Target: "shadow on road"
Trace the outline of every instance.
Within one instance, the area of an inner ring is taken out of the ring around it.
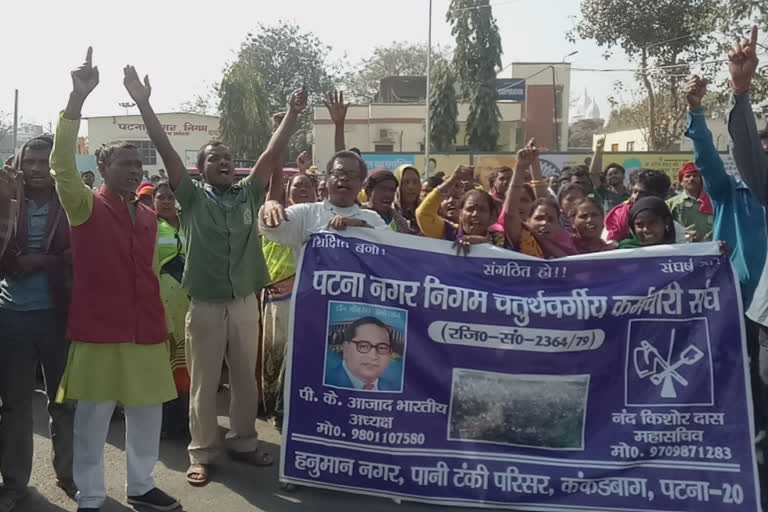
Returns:
[[[223,454],[213,467],[209,484],[201,488],[193,487],[186,483],[185,474],[188,467],[187,442],[179,440],[161,440],[159,461],[154,472],[157,486],[181,501],[186,512],[296,512],[305,510],[327,512],[434,512],[446,509],[442,507],[405,502],[399,505],[388,499],[299,486],[293,492],[282,489],[279,482],[280,435],[271,424],[259,420],[257,425],[263,449],[270,451],[275,461],[272,467],[255,467],[233,461]],[[35,456],[31,486],[35,486],[30,497],[14,512],[67,512],[76,510],[76,506],[56,486],[49,455],[50,451],[44,395],[35,397]],[[124,422],[115,420],[111,424],[105,451],[105,473],[108,498],[100,512],[128,512],[136,510],[117,500],[124,500],[125,486]],[[219,411],[222,440],[228,429],[228,392],[221,392],[219,396]],[[463,508],[459,511],[480,510]]]

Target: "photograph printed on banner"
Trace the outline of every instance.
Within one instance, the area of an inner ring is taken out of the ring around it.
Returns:
[[[468,441],[561,450],[583,450],[585,419],[589,386],[589,375],[557,375],[509,374],[454,368],[453,373],[448,439],[458,441]]]
[[[328,305],[327,345],[324,378],[324,385],[333,387],[376,392],[402,392],[405,358],[407,323],[407,310],[352,302],[330,301]]]

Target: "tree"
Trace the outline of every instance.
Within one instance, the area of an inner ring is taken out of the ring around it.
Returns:
[[[427,62],[427,48],[425,43],[418,43],[394,42],[389,46],[381,46],[374,48],[372,55],[353,66],[345,75],[343,81],[346,96],[354,101],[362,103],[370,103],[374,102],[379,89],[380,80],[387,76],[426,76]],[[432,49],[432,59],[447,58],[447,49],[439,47]]]
[[[717,28],[720,35],[721,43],[712,54],[713,59],[722,59],[737,38],[745,38],[753,25],[757,25],[762,32],[760,36],[763,40],[761,51],[764,55],[768,47],[765,37],[768,26],[768,4],[763,0],[730,0],[723,3],[717,23]],[[761,117],[768,117],[768,59],[763,55],[762,61],[754,77],[750,93],[755,113]],[[722,117],[726,117],[730,109],[728,80],[725,75],[716,85],[714,94],[708,94],[705,98],[705,108],[709,107],[718,112]]]
[[[611,102],[625,117],[638,120],[634,126],[643,130],[649,149],[659,151],[674,147],[684,129],[686,103],[682,96],[682,88],[695,64],[697,72],[719,83],[719,87],[713,87],[712,106],[716,112],[726,111],[729,92],[724,75],[726,68],[723,61],[730,45],[738,34],[741,38],[752,23],[768,23],[768,11],[763,0],[649,0],[645,2],[630,0],[581,0],[581,18],[568,37],[573,41],[577,38],[592,39],[605,50],[606,58],[619,48],[639,66],[636,76],[642,87],[630,89],[619,83],[617,89],[620,93],[630,93],[631,100],[614,96]],[[768,96],[768,79],[763,78],[754,83],[752,92],[754,102],[763,104],[764,112],[768,113],[765,101]],[[764,65],[762,75],[766,75],[768,67]]]
[[[269,107],[268,95],[262,77],[253,67],[242,61],[237,61],[226,70],[218,90],[219,96],[220,128],[223,141],[230,145],[237,159],[256,160],[269,141],[271,130],[271,111]]]
[[[454,150],[456,138],[459,128],[457,120],[458,114],[458,109],[456,93],[456,80],[449,62],[442,58],[435,64],[431,83],[430,106],[430,144],[436,152],[450,152]]]
[[[452,0],[446,17],[452,28],[451,32],[457,42],[453,55],[453,64],[462,92],[462,100],[469,103],[469,112],[466,124],[468,145],[472,151],[493,151],[497,149],[500,113],[497,105],[498,95],[495,85],[496,69],[501,67],[501,41],[497,25],[488,0]]]
[[[569,37],[573,40],[576,36],[586,39],[593,39],[600,46],[606,48],[605,54],[606,58],[619,46],[630,59],[639,65],[637,77],[642,83],[643,98],[631,103],[646,109],[645,126],[639,126],[645,131],[650,150],[661,151],[665,150],[678,140],[682,132],[686,105],[682,95],[682,88],[690,71],[690,63],[703,62],[709,48],[716,44],[716,40],[710,28],[722,0],[649,0],[641,3],[631,0],[583,0],[581,6],[581,19]]]
[[[331,47],[322,43],[312,32],[305,32],[297,25],[282,21],[272,26],[259,25],[255,33],[249,33],[247,39],[241,46],[237,61],[255,71],[263,80],[267,108],[271,114],[284,111],[291,92],[302,85],[306,86],[310,94],[310,104],[319,103],[327,92],[333,88],[336,73],[327,60]],[[311,116],[301,116],[296,132],[291,141],[288,158],[292,160],[303,151],[312,151],[306,137],[311,130]]]
[[[184,102],[179,105],[179,110],[186,113],[191,113],[205,115],[215,115],[217,110],[218,90],[217,86],[211,86],[203,93],[199,93],[194,95],[191,100]]]
[[[582,119],[571,124],[569,128],[569,132],[568,149],[577,149],[592,148],[593,135],[601,131],[604,123],[603,119]]]
[[[2,146],[5,139],[13,130],[13,124],[11,115],[5,112],[0,111],[0,146]],[[7,144],[9,147],[13,144],[11,143]]]

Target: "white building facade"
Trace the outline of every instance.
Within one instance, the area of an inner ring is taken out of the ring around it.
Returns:
[[[151,175],[157,174],[158,170],[165,167],[147,133],[146,128],[140,115],[129,115],[125,116],[106,116],[85,118],[87,122],[87,144],[88,154],[94,154],[99,147],[116,142],[130,142],[137,146],[141,154],[144,168]],[[158,117],[173,146],[189,169],[197,166],[197,153],[205,144],[220,137],[218,116],[213,116],[188,113],[160,113]]]

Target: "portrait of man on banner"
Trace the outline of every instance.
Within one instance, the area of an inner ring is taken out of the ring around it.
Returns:
[[[329,307],[328,344],[325,363],[324,384],[328,386],[364,391],[385,392],[402,392],[405,345],[405,311],[392,308],[357,304],[332,302]]]

